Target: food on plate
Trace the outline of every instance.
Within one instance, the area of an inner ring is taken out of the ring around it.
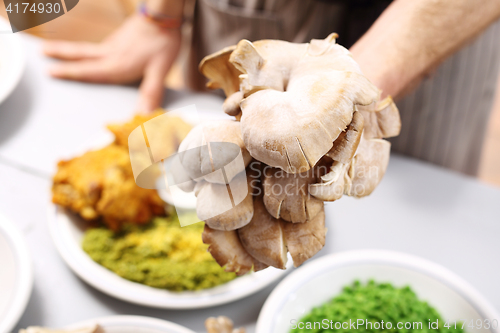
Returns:
[[[358,332],[362,331],[369,332],[415,332],[426,331],[463,333],[462,325],[444,327],[445,323],[438,311],[426,302],[419,299],[415,293],[409,286],[401,287],[396,287],[389,283],[378,283],[372,280],[365,284],[357,281],[343,288],[342,292],[331,300],[313,309],[298,321],[292,323],[293,327],[290,333],[329,332]],[[347,329],[340,325],[351,322],[359,323],[359,328],[347,325]],[[429,328],[430,323],[437,323],[435,327]]]
[[[164,204],[155,190],[142,188],[136,185],[130,161],[127,138],[132,129],[163,113],[159,112],[149,116],[135,116],[131,122],[120,125],[109,125],[110,130],[115,134],[115,142],[101,149],[89,151],[78,157],[58,163],[58,169],[53,179],[52,202],[68,208],[77,213],[86,220],[91,221],[100,220],[113,230],[119,230],[124,223],[132,223],[143,224],[147,223],[155,216],[164,215]],[[181,119],[177,117],[170,117],[171,128],[164,132],[164,143],[173,153],[187,133],[188,125]]]
[[[132,224],[124,225],[120,232],[115,232],[107,228],[90,228],[85,233],[82,245],[84,251],[96,262],[128,280],[157,288],[161,288],[175,291],[200,290],[214,287],[235,279],[236,275],[225,271],[215,261],[207,251],[208,246],[202,243],[201,236],[204,227],[203,223],[197,223],[183,227],[180,226],[178,218],[174,213],[166,217],[156,217],[150,224],[143,226]],[[196,214],[191,213],[182,218],[198,221]]]
[[[247,331],[243,328],[235,329],[232,321],[228,318],[223,316],[216,317],[218,318],[212,317],[208,318],[205,322],[205,326],[207,330],[207,333],[244,333]]]
[[[137,186],[134,180],[127,148],[113,144],[95,151],[90,151],[79,157],[66,161],[59,162],[52,189],[53,195],[53,202],[77,212],[86,220],[95,220],[99,218],[109,227],[114,230],[118,230],[123,223],[131,222],[141,224],[149,222],[153,216],[164,215],[164,204],[155,190],[144,189]]]
[[[95,326],[87,328],[83,328],[74,330],[56,330],[40,327],[29,327],[26,329],[22,329],[18,332],[21,333],[98,333],[102,332],[102,329],[97,325],[95,325]]]
[[[183,138],[188,134],[192,127],[192,126],[187,123],[179,117],[172,116],[169,122],[161,122],[162,126],[167,126],[166,128],[162,127],[161,131],[155,131],[152,129],[155,133],[161,133],[163,136],[162,143],[170,153],[169,155],[177,151],[179,145]],[[133,130],[154,118],[165,113],[160,109],[151,114],[146,115],[142,114],[136,115],[128,122],[121,124],[111,124],[106,127],[115,135],[115,143],[121,146],[128,147],[129,141],[129,136]],[[156,122],[151,122],[150,125],[154,126]]]
[[[365,77],[347,49],[335,43],[336,33],[323,40],[313,40],[309,43],[298,44],[275,40],[249,41],[245,40],[204,58],[200,64],[200,70],[209,80],[207,87],[223,89],[227,97],[222,109],[235,120],[206,122],[194,128],[180,145],[181,164],[184,168],[182,189],[196,192],[198,217],[206,222],[203,238],[214,258],[229,271],[239,274],[272,266],[282,269],[286,267],[288,251],[297,267],[314,255],[324,246],[326,233],[324,207],[324,201],[335,201],[346,195],[359,198],[371,194],[380,182],[388,166],[391,144],[383,139],[399,135],[401,125],[398,110],[390,96],[381,100],[381,92]]]

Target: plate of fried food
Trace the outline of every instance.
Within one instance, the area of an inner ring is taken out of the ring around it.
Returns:
[[[83,280],[100,291],[116,298],[133,303],[156,308],[183,309],[202,308],[227,303],[255,293],[281,277],[287,271],[273,268],[255,273],[252,265],[236,273],[230,272],[213,258],[202,238],[204,226],[193,210],[176,210],[161,199],[156,189],[141,188],[136,183],[129,156],[128,138],[132,131],[158,116],[168,116],[162,112],[149,115],[138,115],[127,123],[107,126],[114,138],[112,142],[101,148],[90,150],[77,157],[60,162],[53,179],[52,196],[53,203],[49,210],[49,224],[52,237],[58,251],[68,266]],[[170,126],[161,140],[169,152],[173,153],[193,126],[178,116],[169,116]],[[179,222],[179,218],[194,222],[182,228]]]

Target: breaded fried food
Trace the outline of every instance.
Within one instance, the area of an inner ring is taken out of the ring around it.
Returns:
[[[161,142],[162,146],[162,151],[168,156],[176,152],[180,143],[186,136],[193,127],[179,117],[175,116],[170,116],[168,120],[164,119],[157,121],[152,121],[147,124],[148,127],[146,131],[148,135],[155,134],[161,136],[153,141]],[[160,109],[149,115],[136,115],[133,119],[126,123],[122,124],[111,124],[106,127],[115,135],[115,143],[128,148],[129,143],[128,139],[131,132],[139,126],[160,115],[164,114],[163,110]],[[153,138],[149,138],[150,142]]]
[[[141,224],[149,222],[155,216],[164,215],[164,204],[155,190],[139,188],[135,183],[130,164],[130,160],[127,148],[114,144],[99,150],[90,151],[79,157],[66,161],[58,162],[58,170],[53,180],[53,202],[62,206],[67,207],[78,213],[86,220],[95,220],[102,218],[103,222],[113,230],[118,230],[123,223],[134,223]]]
[[[100,150],[90,151],[79,157],[58,163],[58,170],[53,179],[53,202],[68,208],[82,216],[86,220],[100,220],[113,230],[119,230],[122,224],[127,223],[143,224],[149,222],[154,216],[161,216],[165,214],[164,204],[158,195],[156,190],[140,188],[135,182],[129,155],[128,138],[131,132],[145,122],[163,114],[160,110],[150,115],[136,115],[129,123],[109,125],[108,129],[115,135],[115,142]],[[178,117],[173,116],[167,118],[161,117],[147,125],[150,133],[156,136],[155,141],[161,143],[162,150],[168,155],[176,152],[180,143],[190,130],[191,126]],[[149,156],[146,161],[140,161],[150,165]]]

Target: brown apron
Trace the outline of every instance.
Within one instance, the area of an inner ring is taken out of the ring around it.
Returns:
[[[492,105],[500,57],[500,22],[497,22],[471,44],[446,61],[431,78],[425,79],[415,91],[397,103],[402,116],[402,131],[400,137],[392,139],[393,150],[474,176],[478,170],[482,145]],[[279,39],[294,42],[307,42],[314,38],[324,38],[332,32],[340,33],[339,43],[348,47],[367,29],[390,2],[386,0],[371,0],[372,6],[352,6],[352,1],[329,0],[197,0],[194,20],[192,46],[187,68],[187,80],[191,88],[203,91],[206,80],[197,71],[198,65],[203,57],[230,45],[234,45],[240,40]]]

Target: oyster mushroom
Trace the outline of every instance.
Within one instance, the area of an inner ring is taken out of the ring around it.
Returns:
[[[284,237],[283,228],[284,221],[280,219],[276,219],[269,214],[265,207],[261,196],[254,199],[254,215],[250,223],[238,230],[239,237],[243,246],[251,256],[268,265],[281,269],[285,269],[287,261],[287,250]]]
[[[336,44],[334,39],[326,39],[327,47],[318,55],[317,47],[312,47],[308,44],[294,44],[273,41],[283,46],[281,51],[275,47],[266,48],[256,46],[252,48],[252,44],[247,41],[240,42],[229,60],[245,74],[241,76],[243,84],[247,80],[251,86],[257,86],[259,90],[251,94],[240,103],[242,114],[241,120],[243,140],[248,151],[256,159],[271,166],[281,168],[290,173],[302,172],[311,168],[332,148],[333,143],[352,121],[354,105],[372,105],[379,97],[379,90],[364,77],[347,50]],[[277,59],[287,59],[292,45],[294,52],[290,59],[281,61],[281,66],[270,66]],[[303,46],[304,53],[296,52]],[[261,54],[262,49],[270,52]]]
[[[339,200],[344,194],[357,197],[369,195],[383,178],[389,159],[390,143],[380,139],[398,135],[401,127],[398,110],[390,97],[380,101],[380,91],[365,77],[347,49],[335,44],[336,33],[323,40],[313,40],[309,43],[299,44],[273,40],[253,41],[242,40],[238,44],[205,58],[199,68],[210,80],[208,88],[223,88],[227,97],[222,109],[240,122],[238,141],[232,141],[241,151],[244,164],[237,167],[227,165],[233,159],[223,156],[215,167],[211,150],[195,152],[189,164],[195,167],[192,174],[199,204],[198,214],[207,218],[205,238],[210,237],[211,251],[218,262],[230,271],[247,272],[254,266],[257,270],[268,265],[284,269],[286,263],[286,250],[290,253],[297,267],[315,254],[324,246],[326,233],[323,201]],[[244,182],[237,179],[240,170],[253,168],[247,164],[251,157],[262,166],[256,169],[262,171],[261,184],[256,185],[263,193],[254,198],[248,193],[237,206],[229,199],[232,194],[231,181]],[[224,126],[214,126],[213,138],[205,142],[224,142],[220,138]],[[215,217],[211,216],[224,204],[229,210]],[[214,152],[221,151],[224,156],[233,156],[214,144]],[[185,144],[187,149],[199,146],[202,140],[195,138],[196,145]],[[215,171],[223,168],[229,175],[223,177]],[[193,188],[193,182],[188,182],[185,187]]]
[[[324,208],[312,219],[304,223],[284,223],[283,227],[283,231],[286,242],[287,248],[293,258],[294,266],[298,267],[324,247],[327,229],[325,227],[325,217]]]
[[[388,141],[380,139],[363,140],[363,139],[359,146],[358,151],[351,164],[348,174],[350,181],[351,179],[350,186],[345,187],[345,194],[357,197],[363,197],[371,194],[380,182],[384,175],[388,165],[390,156],[390,149],[391,145]]]
[[[240,123],[232,120],[220,120],[203,123],[193,128],[182,142],[179,148],[179,159],[187,174],[194,180],[198,180],[202,178],[209,182],[221,184],[226,184],[231,181],[233,177],[242,172],[252,159],[244,145],[241,134]]]
[[[199,69],[202,74],[210,80],[207,84],[207,88],[214,89],[223,89],[226,95],[229,96],[238,91],[239,91],[239,76],[241,73],[233,64],[228,61],[231,54],[236,48],[236,46],[229,46],[216,53],[207,56],[200,62]]]
[[[367,139],[376,138],[388,138],[398,136],[401,129],[401,121],[398,109],[391,97],[389,96],[378,103],[366,106],[359,106],[355,107],[361,112],[365,121],[364,137]]]
[[[350,166],[350,161],[347,165],[337,161],[333,161],[329,172],[321,177],[321,182],[319,183],[311,184],[309,187],[309,194],[320,200],[325,201],[334,201],[339,199],[343,196],[344,192],[345,186],[351,182],[347,174],[347,171]]]
[[[240,104],[244,97],[243,92],[239,91],[237,91],[231,95],[224,101],[223,106],[223,111],[227,114],[231,116],[235,116],[235,118],[239,121],[241,118],[241,111]]]
[[[212,317],[208,318],[205,322],[205,326],[207,330],[207,333],[244,333],[246,332],[244,328],[234,329],[233,323],[229,318],[222,316],[216,317],[218,318]]]
[[[352,121],[344,131],[340,134],[338,138],[334,141],[333,146],[330,150],[326,155],[334,160],[345,164],[350,162],[353,158],[362,136],[364,124],[364,120],[362,114],[356,111],[353,115]]]
[[[269,214],[276,219],[281,218],[290,222],[298,222],[302,223],[313,218],[323,208],[323,201],[309,195],[308,188],[310,184],[316,183],[318,179],[320,168],[316,168],[301,173],[291,174],[279,169],[266,166],[263,171],[263,188],[264,196],[263,200]]]
[[[218,230],[234,230],[243,227],[251,221],[254,213],[254,208],[250,181],[252,177],[247,177],[244,171],[232,179],[228,185],[212,183],[204,181],[197,183],[195,187],[195,194],[197,198],[197,202],[196,209],[198,217],[206,223],[210,228]]]
[[[340,199],[344,194],[356,197],[363,197],[372,193],[381,180],[384,175],[388,165],[390,154],[390,142],[380,139],[373,139],[367,140],[362,138],[355,155],[351,162],[346,165],[335,160],[331,167],[330,172],[321,177],[321,182],[309,185],[309,193],[313,196],[324,201],[334,201]]]
[[[246,274],[252,270],[256,272],[257,271],[267,268],[268,266],[258,261],[249,254],[242,245],[236,230],[228,231],[223,231],[211,229],[207,224],[205,227],[202,236],[203,243],[208,244],[209,246],[208,250],[219,265],[229,272],[234,272],[239,276]]]

